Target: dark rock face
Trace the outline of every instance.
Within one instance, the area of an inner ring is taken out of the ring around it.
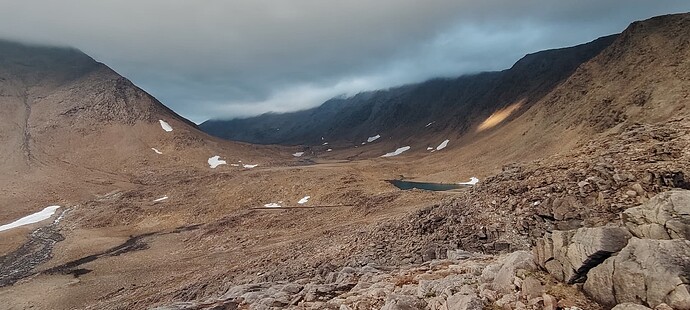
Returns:
[[[539,52],[525,56],[508,70],[476,74],[452,79],[435,79],[421,83],[384,90],[362,93],[350,98],[334,98],[316,108],[292,113],[278,114],[271,113],[251,118],[225,121],[219,120],[210,120],[201,124],[200,128],[210,134],[227,139],[263,144],[320,144],[322,136],[331,141],[347,141],[360,143],[368,137],[379,133],[401,139],[415,134],[417,130],[432,122],[432,131],[453,130],[464,133],[476,119],[488,117],[495,110],[527,98],[525,107],[541,98],[576,70],[578,66],[595,56],[614,41],[616,35],[601,38],[589,43],[573,47]]]

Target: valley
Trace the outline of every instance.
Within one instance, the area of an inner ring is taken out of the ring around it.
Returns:
[[[674,14],[635,22],[620,34],[604,37],[583,45],[527,55],[508,70],[427,82],[331,100],[311,110],[228,121],[210,121],[197,127],[119,74],[76,49],[35,46],[0,40],[0,104],[7,112],[0,115],[0,226],[39,212],[45,216],[0,228],[0,299],[5,309],[433,309],[607,309],[628,302],[655,309],[690,309],[689,221],[690,156],[690,14]],[[388,182],[398,180],[449,187],[450,191],[399,188]]]

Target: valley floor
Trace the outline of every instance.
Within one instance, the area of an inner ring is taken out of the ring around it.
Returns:
[[[138,309],[156,307],[160,309],[308,308],[365,309],[384,307],[388,309],[435,308],[461,303],[474,310],[483,307],[542,308],[548,305],[566,308],[601,309],[575,285],[559,284],[547,270],[538,267],[529,249],[554,231],[600,226],[616,222],[623,210],[646,202],[657,193],[676,188],[690,188],[686,174],[690,169],[690,128],[687,121],[679,120],[656,125],[633,125],[587,143],[566,153],[537,160],[510,164],[493,171],[449,170],[446,161],[417,156],[345,161],[325,161],[314,158],[314,164],[300,165],[300,160],[248,169],[226,165],[204,171],[179,169],[160,174],[134,177],[103,186],[100,195],[63,204],[64,217],[57,223],[44,222],[2,232],[0,280],[0,298],[7,309]],[[465,181],[476,175],[482,180],[476,186],[459,192],[401,191],[383,180],[401,178],[453,182]],[[284,208],[260,209],[270,203],[278,203]],[[296,203],[306,196],[312,196],[304,206]]]

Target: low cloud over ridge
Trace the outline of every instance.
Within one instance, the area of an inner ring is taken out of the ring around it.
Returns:
[[[690,10],[690,2],[661,0],[600,1],[586,0],[575,3],[545,0],[510,1],[506,0],[474,1],[441,0],[420,2],[411,0],[349,1],[296,0],[288,1],[255,0],[249,1],[204,0],[200,1],[164,0],[134,1],[129,0],[77,1],[30,1],[0,0],[0,38],[77,47],[131,79],[182,115],[196,122],[211,118],[227,118],[249,116],[271,111],[284,112],[313,107],[334,96],[387,87],[439,77],[507,68],[524,54],[540,50],[584,43],[597,37],[621,31],[632,21],[663,14]]]

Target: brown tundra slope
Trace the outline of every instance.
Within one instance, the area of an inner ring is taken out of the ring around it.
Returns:
[[[55,202],[67,210],[61,219],[1,232],[0,298],[8,309],[283,309],[498,309],[601,309],[628,302],[650,307],[688,309],[689,265],[690,199],[684,189],[690,189],[690,121],[688,117],[690,81],[690,14],[677,14],[637,22],[535,99],[512,92],[461,125],[355,147],[351,144],[309,147],[301,158],[290,155],[301,147],[254,146],[212,139],[110,70],[75,51],[58,50],[69,56],[49,57],[58,51],[6,44],[2,54],[36,55],[32,61],[2,58],[2,102],[9,122],[0,122],[3,158],[1,218],[5,223]],[[402,177],[455,183],[479,176],[479,185],[453,192],[400,191],[383,180]],[[412,150],[392,158],[377,157],[405,144]],[[229,162],[212,170],[205,160],[217,154]],[[448,147],[431,153],[426,147],[449,138]],[[163,119],[175,129],[166,133],[157,120]],[[268,203],[280,203],[283,208],[262,209]],[[230,164],[261,164],[252,169]],[[311,195],[305,205],[296,202]]]

